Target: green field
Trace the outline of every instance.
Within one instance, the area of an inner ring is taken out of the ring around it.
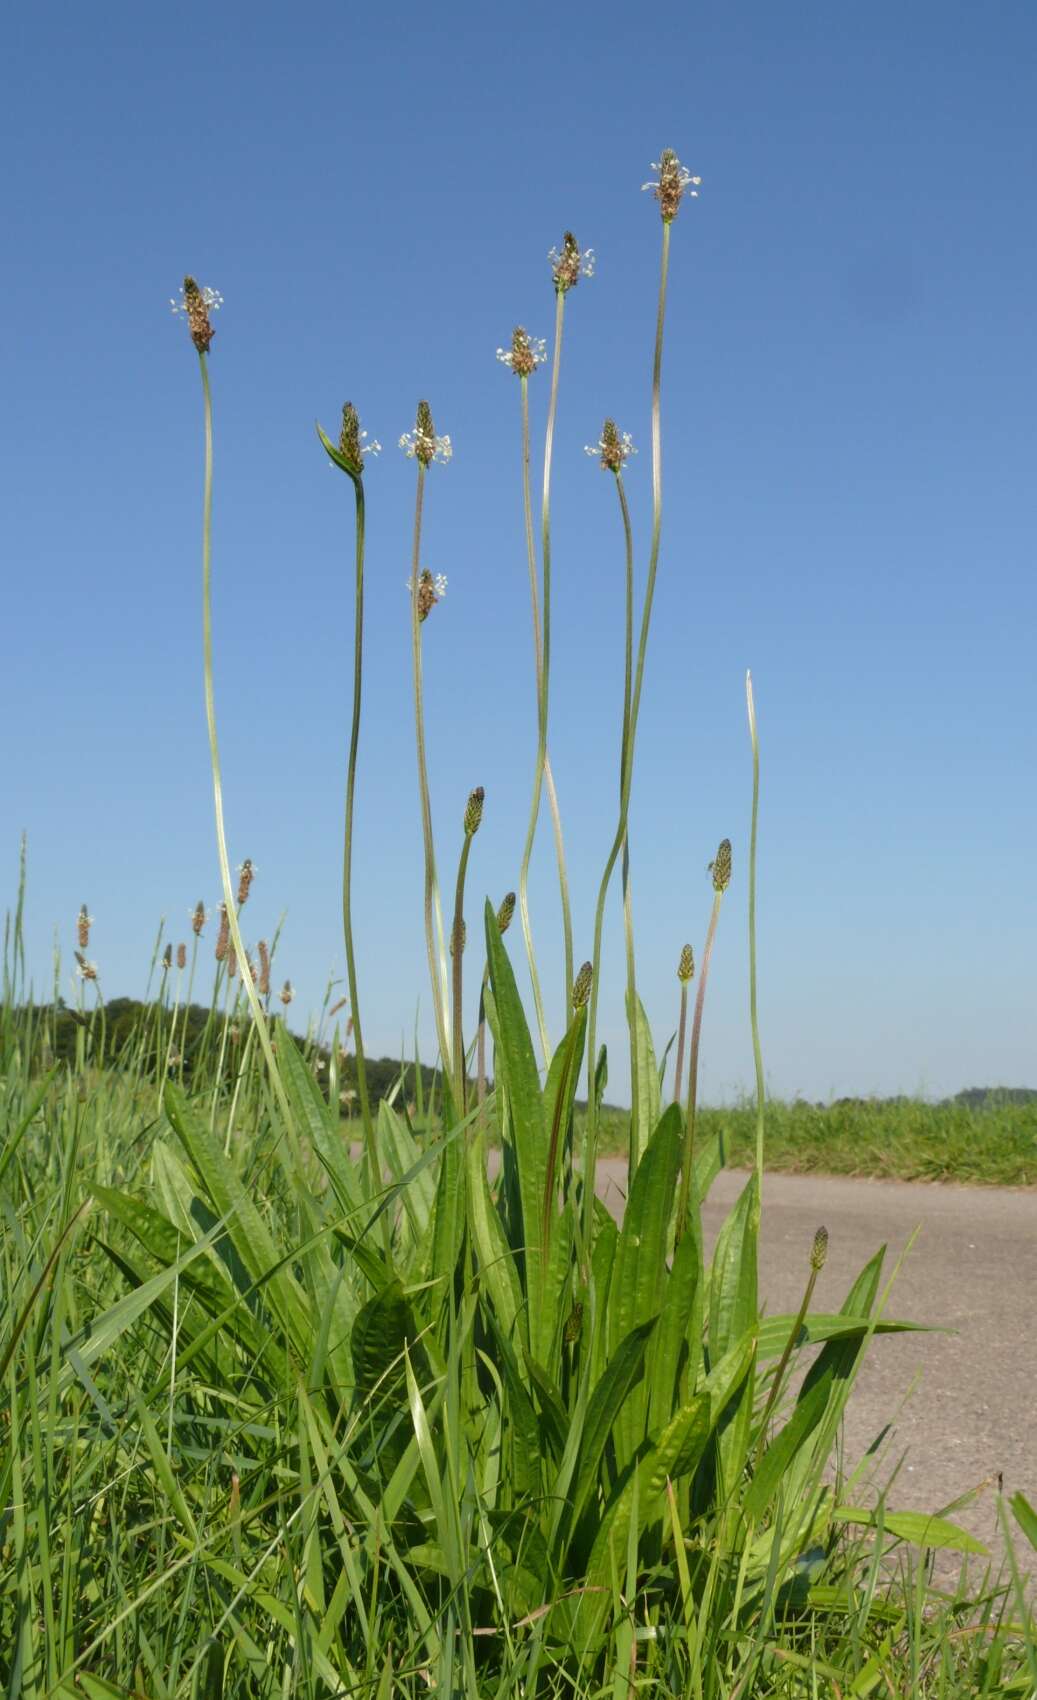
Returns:
[[[1006,1102],[994,1092],[981,1104],[959,1101],[930,1102],[919,1099],[847,1099],[826,1105],[768,1100],[766,1108],[766,1165],[768,1170],[980,1185],[1037,1186],[1037,1101]],[[755,1105],[744,1104],[729,1109],[703,1108],[697,1114],[702,1136],[722,1138],[728,1167],[752,1167],[756,1117]],[[609,1150],[625,1153],[628,1143],[628,1117],[616,1110],[608,1113],[604,1138]]]

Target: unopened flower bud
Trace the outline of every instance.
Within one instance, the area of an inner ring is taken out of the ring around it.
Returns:
[[[176,959],[176,963],[178,970],[183,971],[186,966],[187,955],[185,943],[182,942],[177,945]]]
[[[581,967],[576,976],[572,990],[572,1003],[574,1010],[578,1010],[585,1006],[589,1000],[592,984],[593,971],[591,962],[587,961]]]
[[[466,837],[473,837],[478,830],[482,819],[485,792],[483,787],[479,786],[472,790],[468,799],[463,820],[464,833]]]
[[[279,995],[282,1003],[286,1008],[292,1002],[294,995],[294,990],[290,981],[286,979]]]
[[[681,950],[677,972],[679,981],[683,984],[690,982],[694,975],[694,956],[691,944],[685,944]]]
[[[196,937],[200,936],[207,919],[207,915],[204,904],[200,899],[193,912],[192,921],[192,929]]]
[[[452,930],[449,947],[451,956],[463,954],[466,944],[466,924],[463,919]]]
[[[715,893],[722,894],[727,888],[730,882],[732,870],[732,849],[730,840],[725,838],[718,847],[715,859],[710,865]]]
[[[499,932],[502,936],[510,925],[514,915],[516,904],[516,893],[512,891],[506,894],[497,912],[497,923]]]
[[[162,964],[163,970],[167,970],[171,969],[173,959],[172,944],[168,943],[165,948],[162,959]]]
[[[823,1226],[817,1230],[814,1238],[810,1255],[810,1264],[813,1271],[818,1272],[823,1268],[826,1258],[829,1239],[828,1229]]]

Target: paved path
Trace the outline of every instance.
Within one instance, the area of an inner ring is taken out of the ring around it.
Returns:
[[[760,1247],[760,1295],[768,1312],[795,1312],[801,1299],[814,1231],[823,1224],[830,1234],[828,1257],[815,1291],[814,1308],[827,1312],[839,1309],[854,1278],[881,1243],[889,1245],[883,1274],[888,1278],[916,1227],[921,1229],[896,1281],[885,1312],[890,1317],[939,1325],[957,1332],[884,1337],[873,1340],[846,1411],[846,1464],[854,1466],[887,1424],[892,1424],[876,1476],[886,1481],[899,1461],[904,1460],[888,1499],[889,1508],[935,1511],[1002,1471],[1006,1496],[1020,1489],[1037,1505],[1037,1191],[774,1174],[765,1178]],[[727,1212],[749,1177],[727,1170],[717,1178],[703,1213],[707,1253]],[[988,1488],[970,1508],[951,1514],[1000,1555],[994,1496]],[[615,1214],[622,1210],[625,1160],[599,1162],[599,1189]],[[957,1557],[943,1554],[936,1575],[948,1580],[957,1573]],[[1024,1569],[1037,1570],[1037,1559],[1022,1540],[1017,1545]]]

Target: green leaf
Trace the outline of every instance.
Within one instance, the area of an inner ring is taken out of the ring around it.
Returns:
[[[1011,1508],[1020,1528],[1032,1546],[1037,1550],[1037,1512],[1023,1493],[1019,1490],[1013,1496],[1010,1502]]]
[[[363,1205],[360,1187],[347,1142],[343,1137],[337,1111],[327,1104],[318,1082],[304,1061],[294,1040],[286,1032],[278,1046],[278,1063],[288,1099],[301,1133],[308,1139],[328,1174],[340,1208],[344,1214],[359,1214]]]
[[[621,1228],[612,1278],[609,1306],[609,1338],[613,1352],[637,1325],[658,1316],[662,1308],[667,1278],[666,1262],[669,1240],[669,1226],[674,1205],[682,1142],[682,1125],[679,1107],[671,1104],[657,1125],[632,1181]],[[646,1386],[639,1397],[629,1401],[615,1430],[617,1460],[621,1469],[645,1436],[648,1397]]]
[[[943,1518],[918,1512],[878,1512],[855,1507],[839,1506],[832,1509],[832,1521],[875,1527],[882,1526],[887,1533],[910,1544],[925,1548],[960,1551],[988,1556],[988,1548],[961,1527]]]
[[[873,1324],[867,1316],[844,1315],[840,1313],[810,1313],[805,1318],[796,1345],[801,1347],[822,1342],[846,1342],[850,1344],[860,1340]],[[761,1359],[780,1356],[796,1318],[793,1314],[782,1313],[762,1319],[759,1325],[759,1355]],[[875,1335],[917,1331],[942,1331],[929,1325],[891,1319],[875,1322],[874,1329]]]
[[[636,1057],[637,1069],[637,1103],[632,1105],[631,1113],[634,1129],[633,1148],[638,1167],[649,1141],[649,1137],[658,1124],[661,1106],[659,1076],[649,1024],[640,998],[636,998],[636,1008],[632,1012],[629,993],[626,998],[626,1013]]]
[[[709,1301],[709,1349],[711,1363],[716,1363],[736,1341],[756,1329],[758,1319],[757,1300],[757,1227],[759,1210],[757,1176],[753,1174],[719,1232],[712,1260]]]
[[[618,1416],[626,1400],[642,1374],[646,1346],[656,1324],[654,1318],[635,1326],[618,1347],[595,1386],[587,1405],[571,1489],[568,1494],[572,1514],[561,1527],[575,1529],[596,1481],[602,1457]]]
[[[487,900],[485,911],[485,928],[499,1052],[498,1071],[503,1063],[503,1089],[507,1097],[518,1192],[522,1215],[520,1270],[527,1298],[528,1329],[531,1348],[540,1340],[543,1285],[543,1261],[540,1228],[547,1176],[547,1140],[543,1102],[533,1047],[510,961],[501,938],[494,909]]]

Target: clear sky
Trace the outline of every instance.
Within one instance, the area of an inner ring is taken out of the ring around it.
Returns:
[[[2,676],[7,742],[0,820],[6,901],[14,900],[20,832],[29,840],[28,951],[39,992],[47,989],[56,928],[68,996],[76,910],[88,902],[104,995],[142,994],[159,919],[175,944],[198,897],[220,896],[200,671],[201,405],[196,356],[167,304],[186,270],[224,294],[211,361],[216,410],[215,593],[217,692],[231,857],[259,868],[243,924],[252,942],[285,918],[275,967],[296,982],[299,1025],[343,970],[339,900],[342,800],[351,680],[351,492],[316,444],[314,418],[334,431],[347,396],[385,449],[369,466],[368,663],[355,852],[357,943],[368,1050],[397,1053],[418,1007],[430,1058],[406,581],[415,470],[394,445],[425,395],[455,457],[428,477],[424,561],[450,583],[424,630],[433,803],[442,878],[451,885],[466,792],[483,783],[487,810],[470,865],[470,937],[482,900],[515,885],[535,755],[532,646],[520,503],[518,384],[493,357],[517,321],[550,338],[554,303],[546,254],[570,226],[599,262],[568,303],[555,457],[552,748],[574,884],[577,960],[590,953],[593,900],[615,821],[622,630],[622,550],[611,483],[583,453],[610,412],[641,448],[628,473],[643,585],[650,489],[649,396],[660,222],[642,183],[667,145],[704,181],[675,223],[663,385],[664,538],[634,786],[631,845],[640,988],[660,1045],[675,1025],[680,944],[702,945],[712,894],[706,867],[721,836],[733,838],[736,873],[722,912],[703,1032],[703,1093],[715,1100],[750,1086],[745,879],[751,778],[743,674],[753,668],[763,752],[759,893],[762,1038],[769,1087],[779,1094],[951,1093],[973,1083],[1035,1084],[1035,263],[1033,179],[1037,12],[1029,0],[679,5],[454,6],[39,4],[8,13],[3,68]],[[561,1018],[557,888],[545,819],[531,889],[554,1032]],[[610,1098],[624,1096],[623,960],[617,891],[606,943],[601,1031],[611,1050]],[[538,454],[548,386],[544,372],[531,380]]]

